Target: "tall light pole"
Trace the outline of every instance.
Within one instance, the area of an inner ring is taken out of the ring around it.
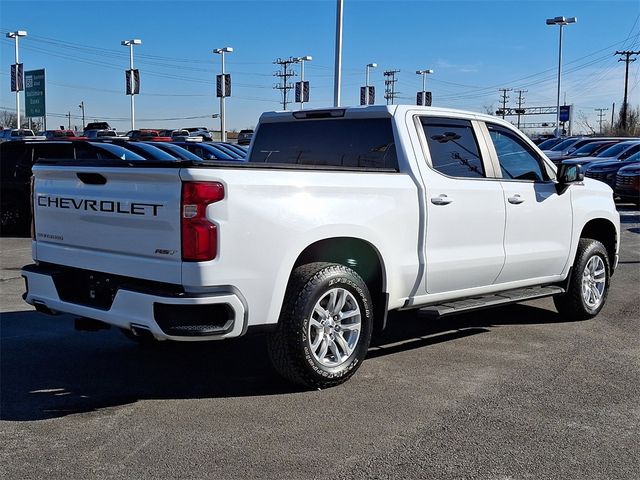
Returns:
[[[305,100],[304,91],[305,86],[304,79],[304,65],[305,61],[312,61],[312,56],[307,55],[305,56],[296,58],[301,65],[300,94],[300,110],[304,109],[304,104]]]
[[[85,108],[84,103],[82,100],[78,106],[81,110],[82,114],[82,125],[84,131],[85,125]]]
[[[563,31],[563,27],[566,25],[577,22],[577,17],[568,17],[560,16],[545,20],[547,25],[559,25],[560,28],[559,33],[559,48],[558,63],[557,100],[556,105],[557,109],[556,126],[556,137],[561,136],[560,123],[560,103],[561,81],[562,53]]]
[[[428,74],[433,74],[435,70],[429,69],[425,69],[423,70],[417,70],[416,73],[418,75],[422,75],[422,91],[418,95],[418,101],[419,105],[424,106],[430,106],[431,102],[427,100],[426,87],[426,79]]]
[[[337,0],[336,19],[336,30],[335,53],[334,84],[334,107],[340,106],[341,98],[341,77],[342,55],[342,40],[343,18],[343,0]]]
[[[21,126],[20,109],[20,92],[22,85],[22,81],[18,78],[21,72],[19,70],[19,37],[23,37],[27,36],[27,32],[19,30],[14,32],[8,32],[6,35],[7,38],[13,38],[15,41],[15,71],[16,91],[15,89],[16,97],[16,115],[17,127],[19,130]]]
[[[366,72],[365,87],[369,87],[370,69],[373,68],[377,68],[377,64],[375,63],[370,63],[366,65]]]
[[[226,142],[225,112],[226,85],[225,72],[225,53],[229,53],[233,52],[233,47],[225,47],[223,48],[218,48],[213,50],[213,53],[221,55],[221,73],[222,91],[220,97],[220,112],[221,134],[221,141]]]
[[[135,130],[135,103],[134,99],[135,93],[139,89],[139,85],[136,84],[136,80],[134,76],[133,49],[134,45],[141,45],[142,41],[139,39],[133,39],[129,40],[125,40],[121,41],[121,46],[128,46],[130,51],[130,67],[129,82],[128,87],[130,90],[131,104],[130,108],[131,112],[131,130]]]

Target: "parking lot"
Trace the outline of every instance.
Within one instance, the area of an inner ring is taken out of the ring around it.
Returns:
[[[629,205],[620,207],[623,234],[620,262],[605,309],[597,318],[583,322],[566,322],[556,314],[550,299],[434,321],[409,312],[393,316],[384,337],[376,339],[363,366],[349,383],[325,391],[301,391],[284,382],[271,370],[262,337],[195,345],[161,345],[157,348],[140,348],[114,330],[91,333],[74,331],[71,316],[50,317],[37,313],[20,299],[23,288],[19,268],[30,261],[30,240],[23,238],[2,238],[2,287],[0,407],[0,476],[4,478],[325,478],[636,479],[640,471],[640,305],[640,213]]]

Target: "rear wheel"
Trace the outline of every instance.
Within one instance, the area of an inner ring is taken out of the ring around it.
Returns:
[[[277,330],[268,337],[269,356],[276,370],[284,377],[291,381],[312,388],[327,388],[344,382],[354,374],[366,356],[371,337],[373,321],[372,303],[367,286],[357,273],[343,265],[317,262],[301,266],[295,269],[289,282]]]
[[[591,239],[584,238],[579,241],[577,253],[567,291],[563,294],[554,297],[555,306],[560,314],[570,319],[577,320],[582,320],[595,317],[603,307],[608,293],[610,278],[610,269],[607,251],[601,242]]]

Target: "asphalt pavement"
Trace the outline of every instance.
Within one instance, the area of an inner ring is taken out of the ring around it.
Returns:
[[[19,267],[30,262],[30,240],[21,238],[1,238],[0,395],[0,479],[51,478],[166,478],[494,479],[640,479],[640,212],[623,205],[621,259],[606,306],[597,318],[581,322],[564,321],[555,311],[550,298],[438,320],[426,320],[413,313],[393,314],[388,330],[376,340],[359,372],[343,386],[321,391],[302,391],[280,379],[270,367],[263,338],[254,337],[222,342],[140,348],[116,331],[76,332],[70,316],[49,317],[36,312],[19,297],[24,289]]]

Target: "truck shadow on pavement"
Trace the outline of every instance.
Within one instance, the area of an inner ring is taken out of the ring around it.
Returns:
[[[17,421],[31,421],[49,419],[123,405],[146,399],[181,399],[276,395],[303,391],[281,379],[271,368],[263,336],[255,336],[221,342],[208,342],[196,344],[161,344],[148,348],[136,345],[115,329],[97,332],[78,332],[73,329],[73,319],[68,316],[52,318],[33,311],[3,313],[0,318],[0,420]],[[525,305],[515,305],[437,320],[422,318],[414,312],[391,313],[387,329],[375,338],[368,355],[369,359],[487,332],[499,325],[555,323],[563,321],[555,312]]]

